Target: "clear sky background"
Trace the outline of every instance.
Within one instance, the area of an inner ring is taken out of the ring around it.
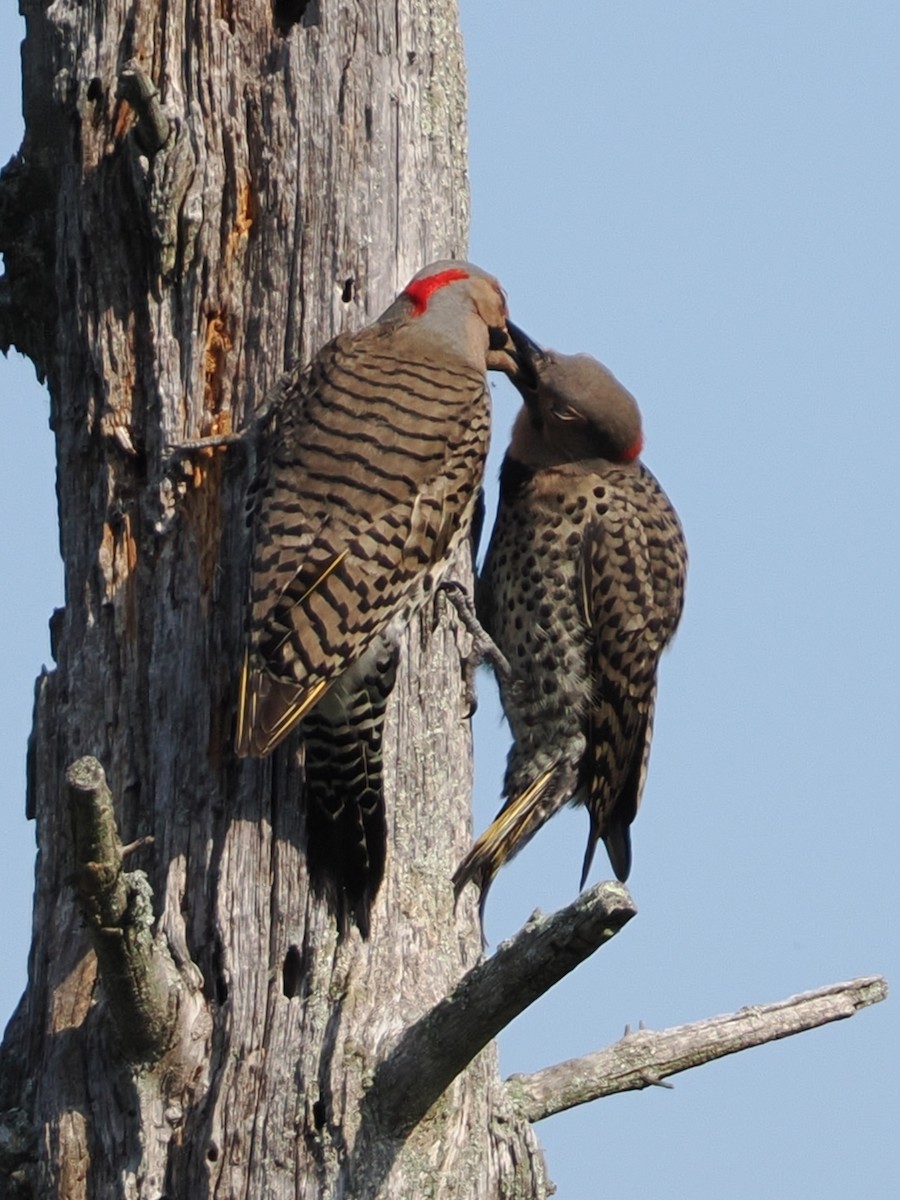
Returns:
[[[515,320],[537,339],[568,352],[588,350],[604,361],[643,404],[648,461],[681,512],[692,556],[683,626],[662,668],[657,730],[645,801],[633,831],[635,861],[630,886],[641,913],[623,933],[519,1019],[500,1040],[503,1072],[530,1071],[615,1041],[626,1023],[660,1029],[872,972],[900,984],[898,635],[900,390],[900,9],[895,0],[851,2],[573,0],[552,6],[529,0],[461,0],[469,70],[473,216],[471,257],[503,280]],[[562,1200],[688,1196],[693,1200],[832,1200],[900,1195],[900,1012],[897,995],[850,1020],[677,1076],[674,1086],[609,1099],[546,1121],[537,1127]],[[4,684],[0,698],[2,913],[1,1020],[10,1013],[24,986],[33,870],[34,831],[24,820],[24,759],[35,674],[49,658],[47,619],[61,598],[48,404],[26,361],[0,359],[2,549],[0,594]],[[494,883],[486,925],[492,944],[515,932],[535,907],[550,911],[575,897],[587,825],[583,812],[562,813]],[[496,811],[507,736],[488,675],[480,676],[475,823],[480,831]],[[4,160],[20,145],[19,20],[7,5],[0,14],[0,148]],[[489,500],[518,398],[498,383]],[[601,851],[591,881],[609,873]]]

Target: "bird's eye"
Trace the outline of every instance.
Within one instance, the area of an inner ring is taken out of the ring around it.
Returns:
[[[563,402],[556,401],[551,409],[552,415],[558,420],[562,422],[577,422],[584,423],[586,419],[584,415],[572,406]]]

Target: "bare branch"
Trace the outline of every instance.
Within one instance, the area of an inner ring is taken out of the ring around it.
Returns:
[[[173,1041],[177,1015],[175,967],[151,933],[153,918],[150,887],[143,872],[123,872],[123,853],[113,810],[113,802],[101,764],[93,757],[82,757],[69,767],[66,776],[74,840],[75,871],[72,880],[97,956],[105,993],[126,1053],[135,1060],[155,1060]]]
[[[666,1077],[740,1051],[855,1015],[857,1010],[885,999],[888,985],[882,976],[872,976],[820,988],[768,1005],[746,1007],[735,1013],[661,1031],[627,1031],[621,1040],[606,1049],[526,1075],[512,1075],[506,1083],[517,1110],[527,1120],[534,1122],[589,1101],[628,1090],[638,1090],[650,1085],[672,1087],[663,1081]]]
[[[606,882],[586,891],[571,905],[549,916],[535,913],[522,930],[464,976],[451,993],[405,1032],[392,1053],[378,1068],[368,1101],[382,1126],[403,1133],[414,1127],[435,1101],[483,1047],[528,1006],[617,933],[637,912],[629,893],[621,884]]]

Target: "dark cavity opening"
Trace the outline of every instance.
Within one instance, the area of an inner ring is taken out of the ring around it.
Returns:
[[[319,0],[274,0],[273,7],[274,22],[277,30],[283,36],[287,36],[293,26],[299,24],[305,28],[320,24],[320,7]]]
[[[302,961],[300,951],[296,945],[291,945],[286,953],[283,965],[283,993],[288,998],[294,998],[299,992],[302,973]]]

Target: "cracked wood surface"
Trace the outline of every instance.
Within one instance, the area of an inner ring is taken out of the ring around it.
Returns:
[[[480,955],[480,930],[471,898],[454,911],[450,877],[470,838],[471,747],[458,657],[468,640],[448,611],[433,631],[430,612],[412,627],[388,718],[388,866],[367,945],[354,934],[338,946],[331,915],[307,889],[298,747],[261,762],[237,762],[231,750],[246,558],[244,499],[253,455],[225,450],[186,456],[170,471],[169,446],[245,428],[284,370],[301,364],[336,331],[368,324],[424,263],[465,253],[468,228],[465,79],[455,0],[323,0],[302,6],[223,2],[53,5],[24,0],[24,145],[0,184],[0,243],[8,267],[0,302],[0,337],[30,354],[48,381],[58,460],[58,497],[67,604],[54,618],[55,666],[38,681],[27,796],[39,843],[29,988],[10,1025],[0,1062],[0,1107],[29,1120],[16,1175],[43,1197],[227,1196],[546,1196],[549,1186],[531,1128],[511,1111],[492,1047],[484,1050],[407,1140],[360,1134],[360,1098],[385,1047],[445,995]],[[158,928],[182,980],[187,1019],[177,1058],[135,1073],[116,1048],[93,950],[68,882],[74,863],[63,779],[69,764],[89,754],[105,767],[122,843],[138,843],[127,864],[149,878]]]

